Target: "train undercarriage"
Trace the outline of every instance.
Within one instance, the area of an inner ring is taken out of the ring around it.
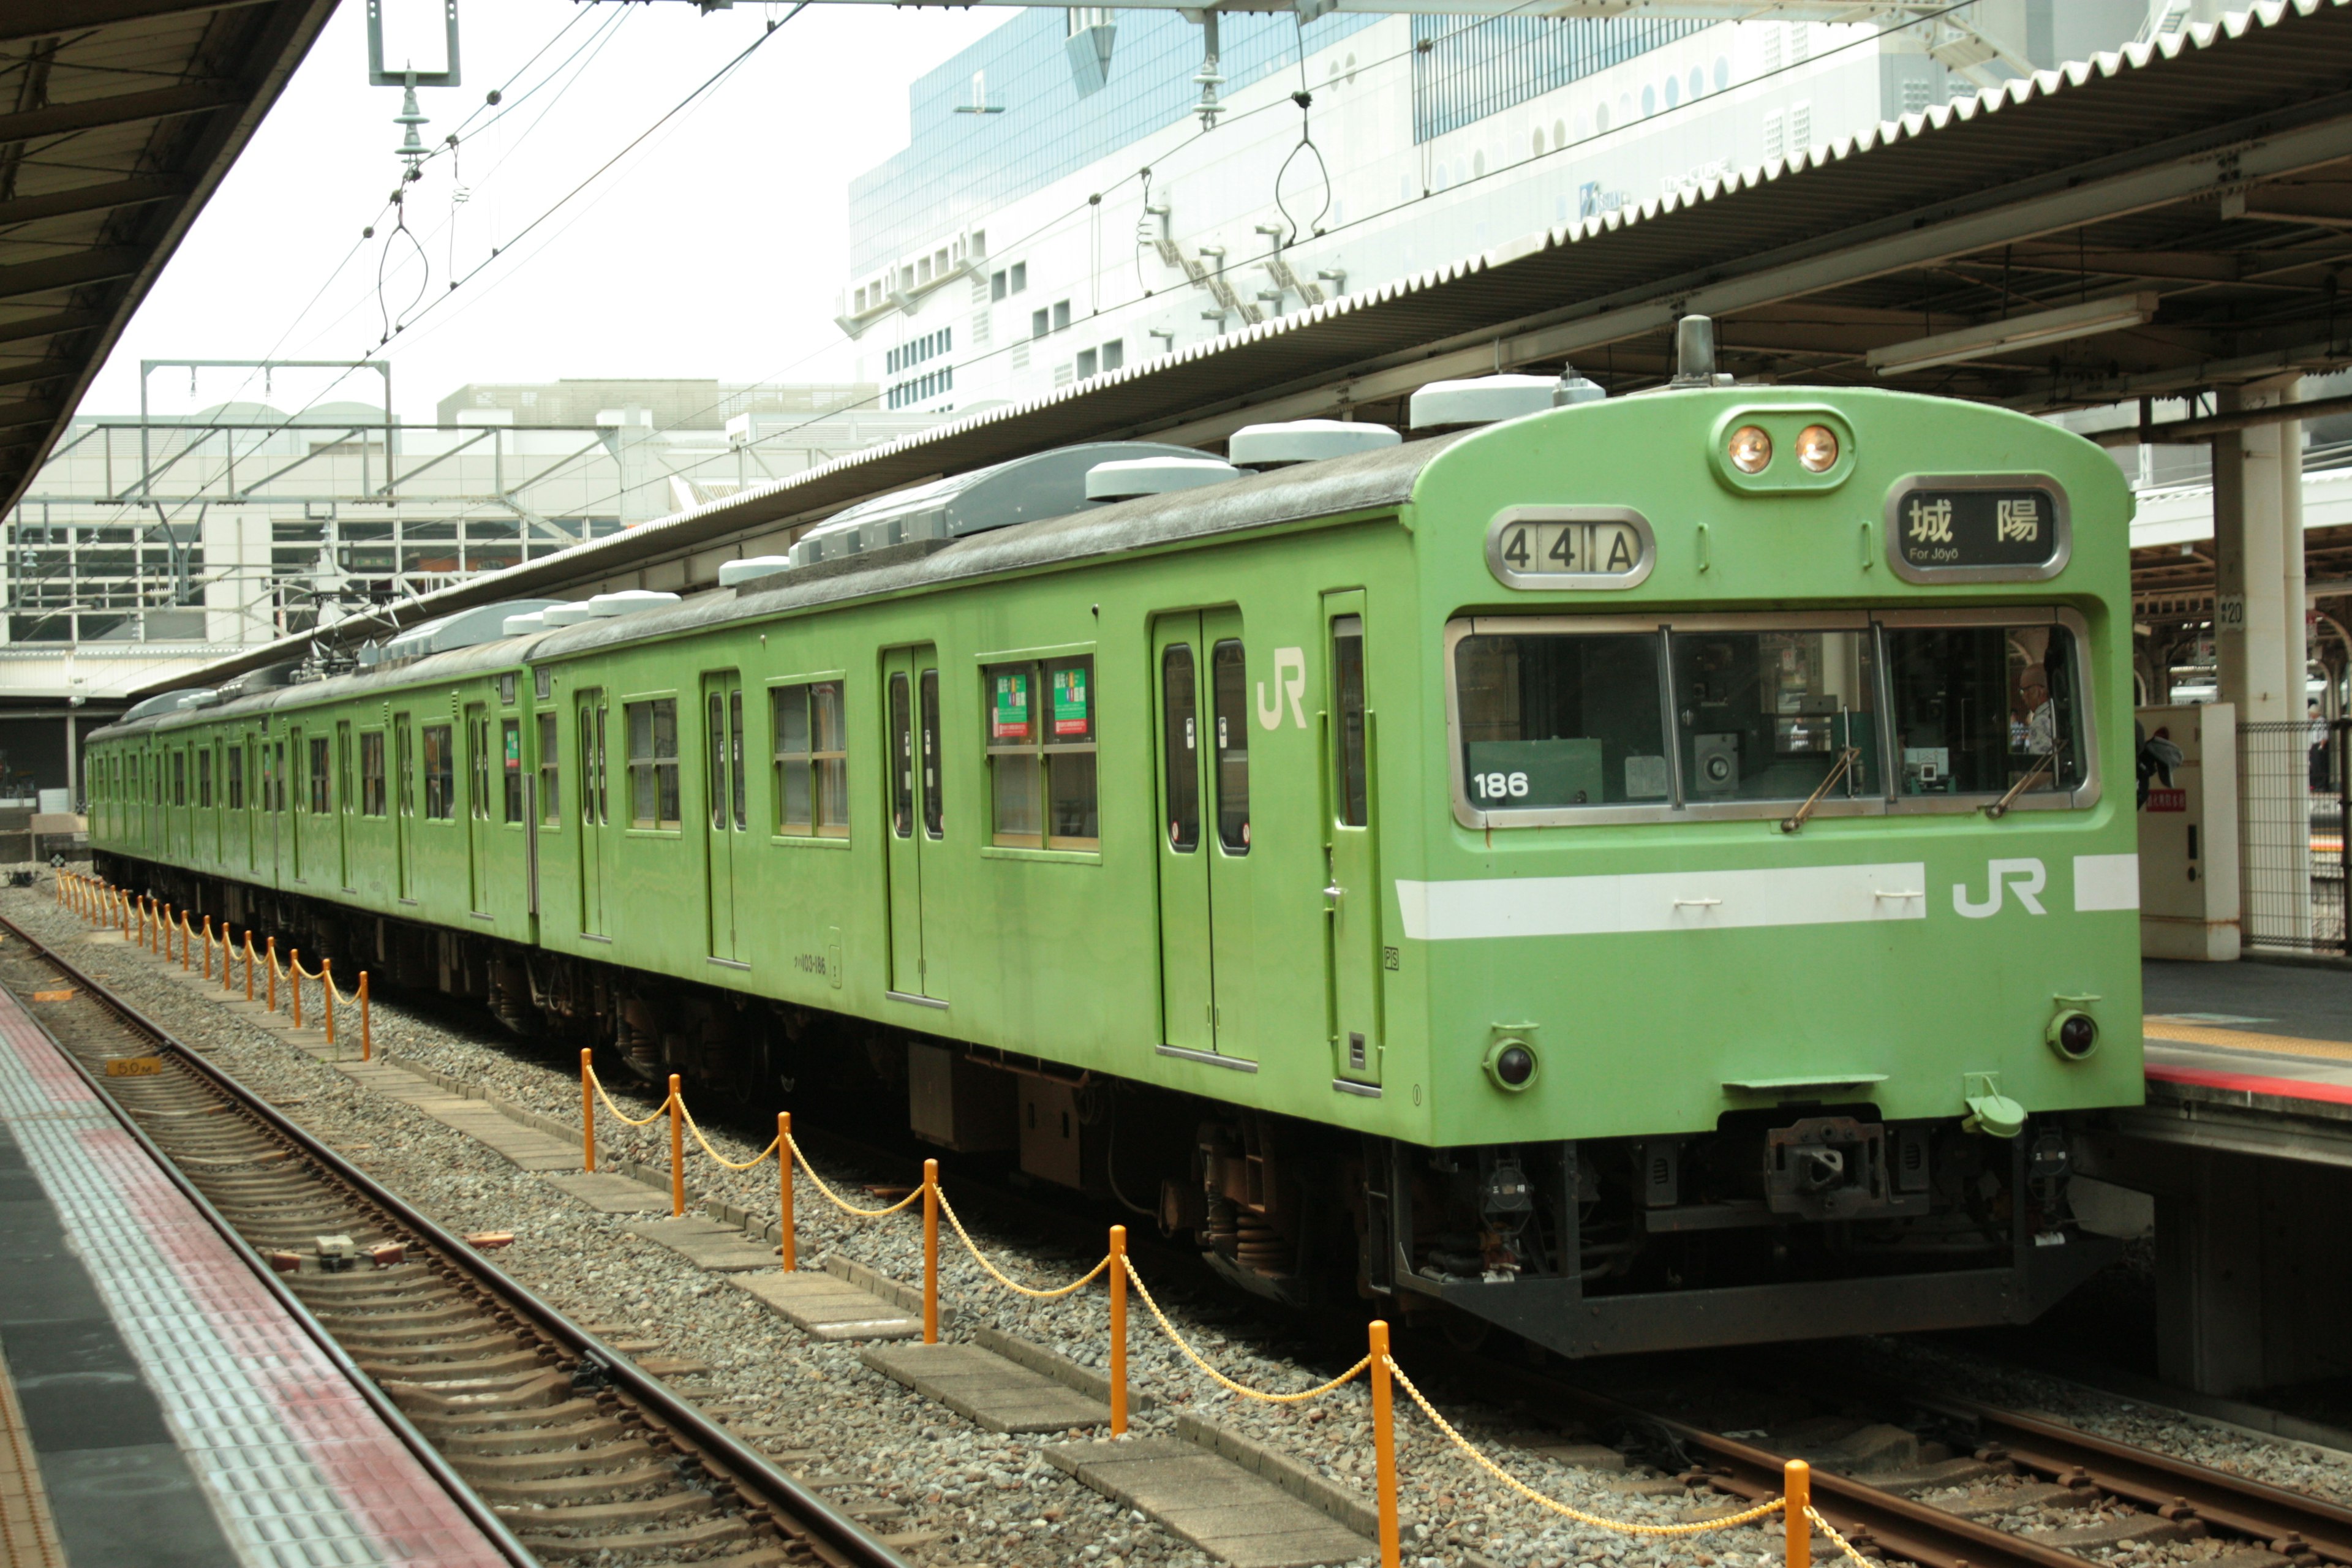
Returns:
[[[1707,1134],[1428,1149],[822,1012],[101,854],[101,876],[238,927],[277,931],[348,973],[366,967],[386,984],[478,1002],[510,1033],[555,1051],[588,1047],[651,1084],[667,1074],[760,1111],[783,1099],[803,1116],[834,1119],[861,1133],[914,1139],[1194,1244],[1211,1268],[1240,1288],[1307,1311],[1367,1299],[1391,1318],[1429,1318],[1463,1335],[1499,1329],[1565,1357],[2030,1321],[2116,1256],[2114,1244],[2079,1230],[2067,1218],[2068,1127],[2046,1119],[2005,1140],[1966,1130],[1959,1121],[1885,1122],[1868,1103],[1815,1103],[1727,1116]]]

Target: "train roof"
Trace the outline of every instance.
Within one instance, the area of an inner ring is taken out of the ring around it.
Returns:
[[[1127,500],[940,542],[898,547],[754,580],[740,587],[705,592],[679,604],[435,653],[390,668],[370,668],[188,708],[171,707],[91,731],[92,742],[149,730],[163,731],[327,700],[422,686],[567,658],[602,648],[803,612],[863,599],[976,581],[1069,562],[1104,558],[1255,529],[1403,505],[1426,465],[1467,431],[1455,431],[1384,448],[1255,474],[1212,486]]]

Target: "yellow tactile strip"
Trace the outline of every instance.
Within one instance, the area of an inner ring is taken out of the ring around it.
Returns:
[[[31,1438],[16,1400],[4,1355],[0,1353],[0,1568],[65,1568],[65,1559],[51,1520],[40,1479]]]
[[[2144,1018],[2144,1032],[2147,1037],[2213,1047],[2267,1052],[2341,1060],[2352,1060],[2352,1043],[2273,1035],[2180,1021],[2165,1016],[2148,1016]]]

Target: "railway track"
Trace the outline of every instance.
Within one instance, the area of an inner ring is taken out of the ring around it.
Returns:
[[[1456,1372],[1489,1397],[1524,1404],[1535,1391],[1559,1417],[1591,1431],[1633,1433],[1691,1493],[1750,1503],[1779,1495],[1789,1459],[1810,1460],[1813,1505],[1858,1550],[1932,1568],[2081,1568],[2092,1549],[2217,1538],[2242,1542],[2242,1568],[2270,1560],[2277,1568],[2352,1564],[2352,1510],[2315,1498],[1991,1405],[1820,1366],[1801,1385],[1775,1390],[1824,1406],[1901,1409],[1901,1425],[1853,1423],[1895,1438],[1890,1452],[1848,1459],[1811,1444],[1785,1440],[1808,1423],[1801,1418],[1780,1433],[1740,1431],[1737,1436],[1559,1378],[1485,1360],[1464,1360]],[[1985,1521],[2025,1507],[2059,1510],[2095,1510],[2104,1522],[2083,1532],[2105,1538],[2084,1541],[2061,1529],[2043,1540]]]
[[[284,1299],[515,1563],[685,1563],[728,1568],[906,1568],[897,1554],[607,1342],[502,1272],[472,1243],[415,1210],[14,921],[0,921],[14,941],[0,952],[0,982],[18,994],[70,989],[72,1002],[44,1004],[37,1015],[157,1160],[215,1225],[268,1261]],[[153,1071],[109,1077],[108,1061],[153,1058]]]

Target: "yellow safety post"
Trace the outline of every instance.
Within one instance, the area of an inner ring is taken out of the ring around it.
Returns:
[[[278,967],[275,952],[275,936],[266,938],[267,958],[267,1010],[274,1014],[278,1011],[277,986]]]
[[[1379,1542],[1382,1568],[1402,1568],[1396,1474],[1391,1381],[1390,1370],[1389,1324],[1377,1319],[1369,1327],[1373,1423],[1375,1444]]]
[[[205,950],[205,961],[202,968],[203,977],[208,981],[210,977],[210,960],[213,943],[212,933],[212,918],[208,914],[204,917],[204,921],[202,940]]]
[[[939,1199],[937,1159],[927,1159],[923,1165],[924,1229],[923,1343],[935,1345],[938,1342]]]
[[[1784,1521],[1785,1560],[1788,1568],[1811,1568],[1810,1466],[1806,1461],[1791,1459],[1784,1467]]]
[[[158,930],[163,941],[161,955],[167,963],[171,956],[170,931],[173,915],[173,907],[168,901],[163,905],[162,920]]]
[[[778,1151],[780,1173],[780,1237],[782,1268],[788,1273],[796,1268],[795,1223],[793,1203],[793,1163],[790,1111],[779,1111],[778,1116]]]
[[[362,971],[359,980],[358,991],[362,1037],[362,1062],[372,1061],[372,1023],[369,987],[369,972]]]
[[[55,901],[61,906],[65,898],[66,879],[65,876],[60,876],[56,879],[55,893]]]
[[[254,968],[256,956],[251,939],[250,928],[247,929],[243,942],[245,964],[246,999],[250,1004],[254,999]]]
[[[222,988],[225,993],[233,992],[234,975],[235,944],[228,924],[225,920],[222,931]]]
[[[331,957],[322,959],[322,966],[320,977],[322,988],[321,1008],[324,1015],[324,1028],[326,1042],[331,1050],[336,1043],[337,994],[331,978]]]
[[[680,1094],[680,1075],[673,1074],[668,1078],[672,1182],[673,1217],[682,1217],[684,1213],[682,1100]]]
[[[1124,1225],[1113,1225],[1109,1230],[1109,1399],[1111,1436],[1122,1436],[1127,1430],[1128,1410],[1126,1269],[1125,1265],[1127,1233]]]
[[[289,987],[292,994],[291,1016],[293,1026],[299,1030],[302,1024],[302,994],[301,981],[304,976],[299,965],[299,948],[290,948],[288,964]]]
[[[179,920],[180,940],[180,954],[184,973],[191,971],[190,942],[194,934],[186,913],[183,912]]]
[[[596,1170],[594,1094],[592,1048],[583,1047],[580,1053],[581,1082],[583,1141],[583,1172],[593,1173]]]

